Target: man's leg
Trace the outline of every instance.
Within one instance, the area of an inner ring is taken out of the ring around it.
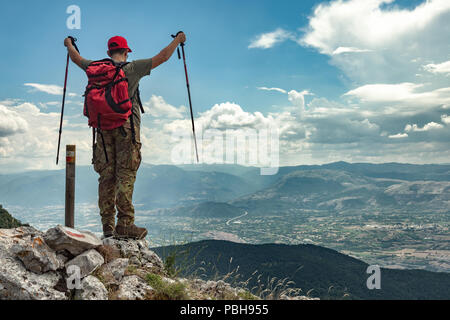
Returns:
[[[106,237],[114,235],[115,223],[115,204],[116,200],[115,189],[116,182],[115,171],[115,146],[113,133],[110,131],[103,131],[103,135],[105,142],[106,150],[108,157],[108,161],[107,163],[101,135],[97,133],[97,145],[94,154],[94,170],[99,173],[98,203],[103,227],[103,232]]]
[[[117,155],[116,162],[116,205],[118,212],[118,220],[116,229],[119,236],[138,238],[142,238],[146,236],[147,232],[144,228],[137,228],[134,224],[134,217],[135,211],[132,202],[135,180],[136,182],[136,175],[141,163],[141,144],[138,138],[135,144],[132,141],[131,129],[126,127],[124,130],[126,137],[121,133],[116,134],[116,149]]]
[[[122,168],[117,171],[117,182],[116,187],[117,195],[116,204],[118,212],[118,225],[127,226],[134,224],[134,218],[135,212],[134,207],[132,203],[132,198],[134,190],[134,185],[136,178],[137,171]]]

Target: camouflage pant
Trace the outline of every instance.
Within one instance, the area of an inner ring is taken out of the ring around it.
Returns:
[[[118,128],[110,131],[103,131],[103,133],[108,159],[107,163],[101,135],[97,133],[97,141],[94,153],[93,163],[95,171],[100,175],[99,180],[98,203],[103,225],[115,226],[115,209],[117,208],[118,225],[127,226],[134,223],[134,207],[132,203],[132,199],[137,171],[141,162],[141,145],[139,137],[139,128],[136,129],[136,145],[132,141],[131,127],[129,121],[124,126],[123,131]]]

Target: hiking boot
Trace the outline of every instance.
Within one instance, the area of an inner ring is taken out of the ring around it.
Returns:
[[[147,229],[138,227],[134,224],[129,226],[124,226],[118,225],[116,226],[115,235],[118,238],[130,238],[138,240],[145,238],[147,234]]]
[[[114,236],[115,234],[115,229],[113,225],[103,225],[103,232],[104,238],[108,238]]]

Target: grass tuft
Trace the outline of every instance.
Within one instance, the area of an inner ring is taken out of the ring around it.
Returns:
[[[188,299],[188,297],[185,290],[186,288],[184,284],[177,281],[172,283],[163,280],[161,276],[153,273],[149,273],[146,277],[147,282],[155,291],[149,295],[152,295],[148,298],[152,300],[184,300]]]

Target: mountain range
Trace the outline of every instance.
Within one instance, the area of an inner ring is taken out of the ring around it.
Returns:
[[[344,208],[378,207],[395,207],[422,206],[428,209],[447,210],[450,197],[450,165],[416,165],[389,163],[385,164],[351,164],[342,162],[323,165],[282,167],[275,176],[261,176],[258,168],[233,165],[192,165],[179,167],[167,165],[143,165],[138,174],[135,189],[134,202],[147,209],[168,208],[193,205],[205,202],[225,202],[241,209],[235,214],[239,215],[242,209],[253,211],[263,210],[268,213],[294,205],[303,207],[336,210]],[[0,202],[9,205],[35,206],[64,204],[64,170],[57,171],[38,171],[16,174],[0,175]],[[97,175],[91,167],[79,166],[77,170],[76,185],[76,202],[81,203],[97,203]]]

